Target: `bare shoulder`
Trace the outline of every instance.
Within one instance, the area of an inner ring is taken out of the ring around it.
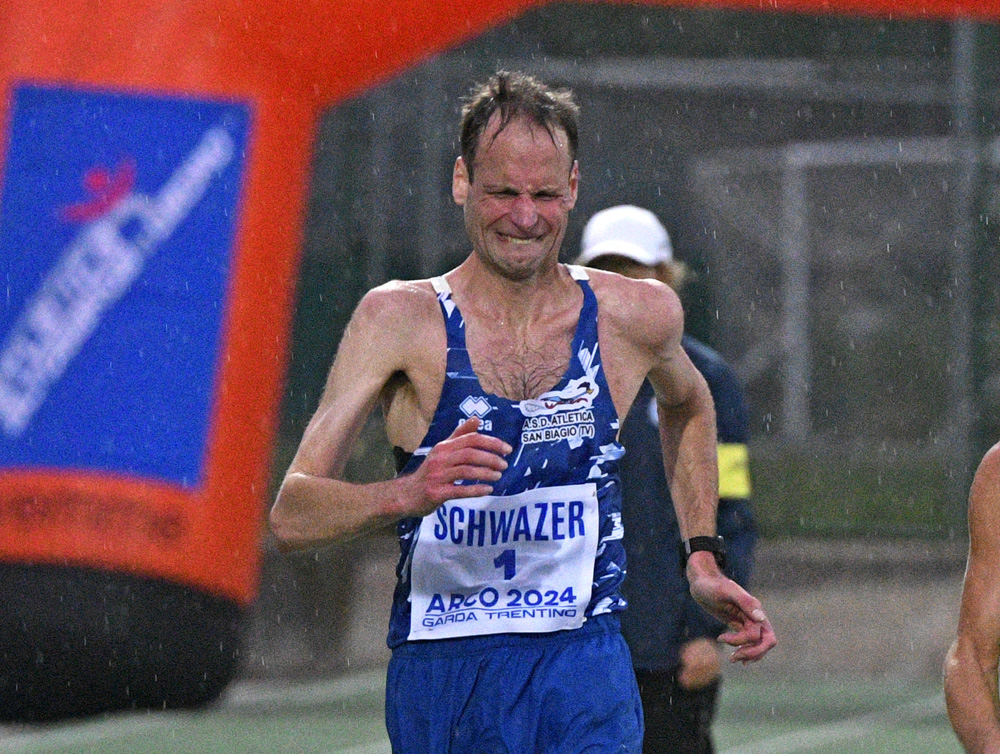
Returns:
[[[977,474],[988,478],[995,483],[1000,481],[1000,443],[997,443],[986,452],[980,464]]]
[[[398,328],[409,329],[420,324],[425,318],[437,316],[437,297],[430,282],[426,280],[405,281],[393,280],[372,289],[365,294],[355,310],[353,319],[366,323],[382,326],[395,325],[394,330]]]
[[[588,270],[592,287],[598,302],[598,333],[605,372],[616,408],[621,417],[627,413],[644,379],[679,369],[671,379],[669,392],[683,383],[682,364],[678,356],[683,354],[680,346],[683,327],[683,314],[679,299],[670,287],[658,281],[632,279],[613,273],[597,270]],[[685,390],[677,389],[677,395],[683,394]]]
[[[968,520],[970,540],[970,564],[978,569],[988,567],[994,572],[1000,572],[1000,488],[1000,443],[988,450],[980,463],[973,479],[968,501]]]
[[[410,372],[428,358],[427,354],[444,350],[444,330],[435,292],[429,281],[391,281],[368,291],[357,305],[340,341],[330,379],[336,378],[339,370],[351,375],[364,375],[381,385],[397,372]]]
[[[344,334],[344,339],[363,338],[369,348],[376,347],[384,348],[417,344],[419,340],[433,330],[432,321],[441,320],[436,295],[428,280],[403,281],[393,280],[368,291],[357,305]]]
[[[670,341],[679,340],[683,327],[683,312],[679,298],[670,287],[656,280],[638,280],[599,270],[588,270],[594,292],[597,299],[602,323],[606,323],[611,331],[624,336],[637,347],[657,350]]]
[[[981,461],[974,477],[969,501],[971,522],[975,525],[976,519],[988,519],[992,522],[1000,521],[1000,442],[987,451]]]

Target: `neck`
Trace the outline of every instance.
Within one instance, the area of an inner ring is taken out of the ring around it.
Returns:
[[[572,281],[564,266],[556,263],[543,267],[526,279],[513,279],[486,264],[473,253],[460,265],[448,275],[449,282],[464,308],[471,304],[488,314],[503,319],[508,322],[529,320],[541,309],[556,302],[559,298],[558,291]]]

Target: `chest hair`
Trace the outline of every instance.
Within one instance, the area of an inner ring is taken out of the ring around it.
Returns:
[[[568,369],[574,327],[561,328],[534,342],[527,342],[500,336],[485,338],[479,343],[475,338],[468,344],[470,359],[480,383],[485,391],[515,401],[535,398],[555,387]]]

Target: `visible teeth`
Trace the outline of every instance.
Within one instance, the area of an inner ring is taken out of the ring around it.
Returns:
[[[524,239],[520,238],[508,237],[507,240],[512,243],[517,244],[523,245],[528,244],[535,240],[530,238]]]

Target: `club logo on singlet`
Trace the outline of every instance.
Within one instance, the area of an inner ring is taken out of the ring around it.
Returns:
[[[600,391],[597,381],[590,375],[571,380],[563,389],[547,392],[537,398],[520,401],[519,408],[525,417],[521,437],[521,444],[528,444],[566,440],[572,448],[578,446],[585,439],[595,437],[593,403]]]
[[[458,406],[466,418],[476,417],[480,419],[480,431],[487,432],[492,431],[492,421],[484,418],[491,412],[492,407],[486,399],[480,396],[467,396]]]

